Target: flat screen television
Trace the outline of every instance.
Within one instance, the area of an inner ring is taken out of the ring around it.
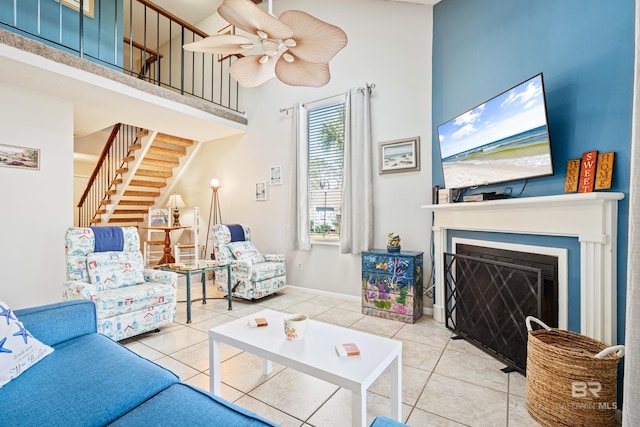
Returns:
[[[552,159],[542,72],[462,114],[438,126],[438,133],[445,188],[461,189],[525,179],[553,175]]]

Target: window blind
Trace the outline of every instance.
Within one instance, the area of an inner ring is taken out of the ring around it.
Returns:
[[[315,240],[339,240],[342,199],[344,136],[344,121],[345,103],[339,103],[308,110],[307,114],[308,126],[308,150],[309,184],[308,192],[309,202],[309,213],[311,238]]]

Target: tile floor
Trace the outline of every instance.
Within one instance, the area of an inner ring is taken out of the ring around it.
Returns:
[[[414,427],[429,426],[539,426],[528,414],[525,404],[525,379],[520,373],[502,373],[503,364],[461,340],[451,340],[451,332],[427,316],[412,324],[362,315],[359,299],[321,294],[302,289],[290,287],[283,291],[254,303],[234,298],[232,311],[227,311],[227,300],[209,300],[206,305],[195,301],[192,306],[192,324],[186,324],[186,303],[179,303],[176,322],[158,332],[145,334],[122,342],[128,348],[176,373],[187,384],[209,390],[208,349],[207,329],[267,308],[289,312],[303,312],[315,319],[403,341],[403,421]],[[268,377],[262,373],[262,360],[253,355],[222,345],[222,397],[283,426],[326,427],[351,425],[351,399],[350,392],[315,378],[276,364]],[[389,415],[389,378],[386,372],[368,389],[367,424],[377,415]],[[179,299],[184,300],[184,289],[179,288]]]

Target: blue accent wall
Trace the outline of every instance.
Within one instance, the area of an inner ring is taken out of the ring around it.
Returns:
[[[433,184],[443,186],[437,134],[437,126],[540,72],[544,73],[544,79],[555,176],[529,180],[522,197],[563,194],[567,160],[580,158],[585,151],[616,152],[612,191],[626,193],[618,208],[617,282],[618,302],[618,342],[624,342],[626,288],[629,170],[633,81],[635,0],[619,0],[606,2],[591,0],[534,1],[492,0],[443,0],[434,7],[432,124]],[[476,191],[501,191],[509,187],[517,195],[526,183],[519,181],[500,185],[483,187]],[[570,328],[576,330],[576,306],[579,314],[579,300],[570,288]],[[556,246],[552,237],[541,237],[531,244]],[[570,265],[570,281],[575,280],[575,266]],[[481,233],[486,240],[497,240],[494,236]],[[567,242],[570,252],[580,251]]]
[[[14,2],[9,0],[0,0],[0,27],[78,55],[80,47],[79,17],[77,10],[64,6],[54,0],[19,0],[14,11]],[[85,16],[83,21],[84,39],[83,49],[86,58],[102,65],[115,65],[122,68],[123,62],[123,9],[122,0],[94,0],[94,17]]]

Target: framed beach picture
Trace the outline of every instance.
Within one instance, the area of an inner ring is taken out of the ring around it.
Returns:
[[[38,149],[8,145],[0,143],[0,166],[19,168],[38,170],[40,169],[40,150]]]
[[[282,170],[281,166],[275,166],[270,168],[270,185],[281,185],[282,183]]]
[[[264,182],[260,182],[255,184],[255,197],[257,201],[266,201],[267,199],[267,192],[266,183]]]
[[[382,174],[412,171],[416,171],[420,170],[419,144],[421,142],[419,137],[383,142],[379,143],[379,173]]]

